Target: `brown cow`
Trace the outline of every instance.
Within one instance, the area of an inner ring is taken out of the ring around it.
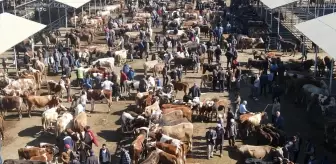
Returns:
[[[161,142],[152,142],[148,144],[149,146],[158,148],[159,149],[169,154],[176,156],[179,160],[179,161],[181,164],[183,163],[182,158],[178,158],[181,157],[182,157],[183,153],[181,149],[178,149],[178,147],[173,145]]]
[[[191,123],[192,121],[192,111],[190,107],[182,106],[178,107],[165,109],[162,109],[162,113],[165,114],[169,113],[176,110],[181,110],[183,112],[183,116],[187,118]]]
[[[132,162],[132,164],[138,164],[138,162],[140,158],[142,152],[144,148],[143,149],[143,144],[145,140],[148,129],[147,129],[143,127],[141,128],[136,129],[136,133],[137,131],[139,135],[136,138],[132,143],[130,147],[130,155]]]
[[[170,164],[181,164],[183,163],[179,158],[174,155],[167,153],[160,149],[157,149],[157,150],[159,153],[159,163]]]
[[[174,89],[177,95],[177,91],[184,91],[185,96],[187,93],[187,89],[189,88],[189,84],[186,82],[180,82],[172,81],[172,83],[174,87]]]
[[[32,157],[37,156],[41,156],[46,153],[47,153],[46,148],[34,147],[30,147],[28,148],[22,148],[18,149],[18,153],[19,159],[27,159],[27,160],[31,158]]]
[[[1,115],[3,111],[4,113],[5,111],[5,117],[7,114],[7,110],[17,109],[15,110],[17,110],[19,115],[19,119],[23,118],[22,117],[22,111],[23,99],[21,97],[15,96],[0,96],[0,105],[2,106]]]
[[[181,107],[182,106],[189,107],[187,105],[173,104],[162,104],[161,107],[166,109],[169,108]]]
[[[22,160],[16,159],[7,159],[2,163],[5,164],[47,164],[47,162],[39,161]]]
[[[141,164],[158,164],[159,162],[159,155],[158,151],[154,150],[155,151],[151,151],[145,160],[140,163]]]
[[[26,94],[24,97],[25,102],[28,108],[28,113],[30,118],[31,116],[31,111],[33,107],[41,108],[46,107],[51,108],[56,106],[59,105],[60,101],[61,101],[57,96],[53,95],[40,96],[36,96],[28,95]]]
[[[1,140],[4,140],[4,129],[5,131],[4,126],[4,120],[3,116],[0,115],[0,128]]]
[[[108,108],[108,112],[110,112],[112,104],[112,91],[110,90],[93,89],[92,89],[91,89],[87,91],[87,97],[90,102],[91,100],[91,111],[95,110],[94,109],[94,105],[95,101],[102,101],[104,99],[108,100],[107,101]]]
[[[154,102],[153,103],[154,98],[153,100],[154,97],[153,92],[150,91],[148,95],[145,95],[139,99],[138,100],[138,104],[141,109],[143,109],[148,106],[152,105]]]

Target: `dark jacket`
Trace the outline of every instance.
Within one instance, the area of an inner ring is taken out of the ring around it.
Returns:
[[[268,82],[268,75],[266,74],[262,74],[260,77],[260,86],[263,86],[267,84]]]
[[[216,128],[216,132],[217,136],[216,140],[216,144],[222,144],[224,139],[224,135],[225,133],[223,128]]]
[[[109,157],[111,157],[110,153],[108,149],[106,149],[106,153],[103,153],[103,149],[100,149],[99,158],[99,160],[101,163],[106,162],[111,162],[111,158]]]
[[[213,72],[213,79],[216,79],[217,81],[218,75],[218,71],[217,70],[213,70],[212,74]]]
[[[220,56],[222,52],[221,49],[217,48],[215,51],[215,55],[218,56]]]
[[[201,95],[201,93],[199,87],[195,86],[194,86],[190,88],[189,91],[188,95],[190,95],[194,98],[195,97],[200,97]]]
[[[70,66],[68,65],[70,64],[68,58],[65,56],[64,55],[61,59],[61,63],[60,63],[62,67]]]
[[[218,73],[218,78],[217,76],[218,80],[225,80],[225,74],[224,70],[220,70]]]
[[[205,137],[207,141],[207,145],[208,144],[214,145],[215,143],[215,141],[217,137],[216,131],[211,129],[212,130],[207,131]]]
[[[281,116],[279,116],[279,117],[275,119],[274,126],[277,128],[282,130],[283,129],[284,121],[283,117]]]
[[[93,155],[94,156],[89,156],[86,161],[86,164],[99,164],[98,158],[97,157]]]

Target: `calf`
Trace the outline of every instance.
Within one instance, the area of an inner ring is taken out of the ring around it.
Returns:
[[[108,112],[110,112],[112,104],[112,91],[106,90],[95,89],[91,89],[87,91],[87,98],[90,102],[91,100],[91,111],[95,110],[94,109],[94,105],[95,101],[99,101],[97,100],[103,101],[101,100],[106,99],[107,101],[108,108]]]
[[[205,64],[207,63],[203,64],[203,74],[207,73],[206,72],[206,71],[213,72],[213,70],[215,70],[219,65],[220,67],[220,63],[212,64]]]
[[[130,155],[133,164],[138,164],[140,158],[143,150],[143,144],[145,140],[147,132],[148,132],[148,128],[140,128],[136,130],[139,134],[136,138],[131,144],[130,149]]]
[[[58,117],[58,113],[59,109],[62,109],[66,111],[67,109],[61,105],[60,107],[54,107],[47,110],[42,113],[42,122],[43,130],[45,131],[50,127],[52,127],[52,123],[58,122],[57,121]]]
[[[177,91],[184,91],[185,96],[187,93],[187,89],[189,88],[189,84],[186,82],[180,82],[172,81],[172,83],[174,87],[174,89],[177,95]]]
[[[28,147],[30,148],[22,148],[18,149],[18,153],[19,159],[25,159],[29,160],[31,158],[35,156],[41,156],[46,153],[47,153],[46,148],[32,147]]]
[[[31,111],[33,107],[42,108],[46,107],[51,108],[56,106],[59,105],[60,101],[60,99],[56,96],[51,95],[41,96],[35,96],[27,95],[23,97],[28,108],[28,113],[30,118],[31,116]]]
[[[186,117],[191,123],[192,119],[192,111],[190,107],[185,107],[187,106],[183,107],[185,106],[181,106],[179,107],[164,109],[162,109],[163,114],[165,114],[169,113],[173,111],[180,110],[183,112],[183,117]]]
[[[2,106],[1,111],[1,115],[3,111],[4,113],[5,111],[5,117],[7,114],[7,110],[17,109],[16,110],[18,111],[19,119],[23,118],[22,117],[22,111],[23,99],[21,97],[15,96],[0,96],[0,106]]]
[[[63,113],[62,116],[57,119],[56,128],[56,136],[58,136],[64,131],[67,129],[72,128],[73,115],[71,113],[65,112],[67,113]]]
[[[174,155],[167,153],[162,150],[157,148],[157,150],[159,154],[159,161],[160,163],[171,164],[183,164],[179,162],[182,162]]]

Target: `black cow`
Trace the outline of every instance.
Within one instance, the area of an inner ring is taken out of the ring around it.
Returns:
[[[250,59],[249,57],[248,62],[246,66],[249,70],[250,69],[253,67],[258,69],[259,71],[264,69],[264,67],[267,63],[268,66],[268,61],[266,60],[253,60],[251,57]]]
[[[181,65],[184,67],[185,75],[187,72],[187,68],[194,68],[197,63],[196,62],[196,61],[191,58],[176,58],[174,59],[175,67],[176,67],[180,65]]]
[[[295,52],[297,45],[295,43],[288,41],[283,40],[279,40],[281,47],[281,48],[283,52],[284,55],[286,53],[287,55],[287,51],[291,51],[293,53],[289,56],[293,55],[293,57],[295,57],[295,53],[297,52]]]
[[[203,74],[207,73],[205,72],[207,71],[211,72],[217,68],[217,67],[221,65],[220,63],[213,64],[209,64],[205,63],[203,65]]]

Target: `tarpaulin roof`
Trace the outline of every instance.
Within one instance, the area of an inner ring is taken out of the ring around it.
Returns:
[[[55,2],[57,2],[67,5],[76,9],[84,5],[89,2],[91,1],[89,0],[55,0]]]
[[[6,51],[12,47],[19,43],[25,39],[33,35],[46,27],[47,26],[21,17],[20,17],[7,13],[4,13],[0,14],[0,37],[1,35],[0,42],[0,54]]]
[[[270,9],[274,9],[288,4],[293,3],[299,0],[262,0],[260,1]]]

